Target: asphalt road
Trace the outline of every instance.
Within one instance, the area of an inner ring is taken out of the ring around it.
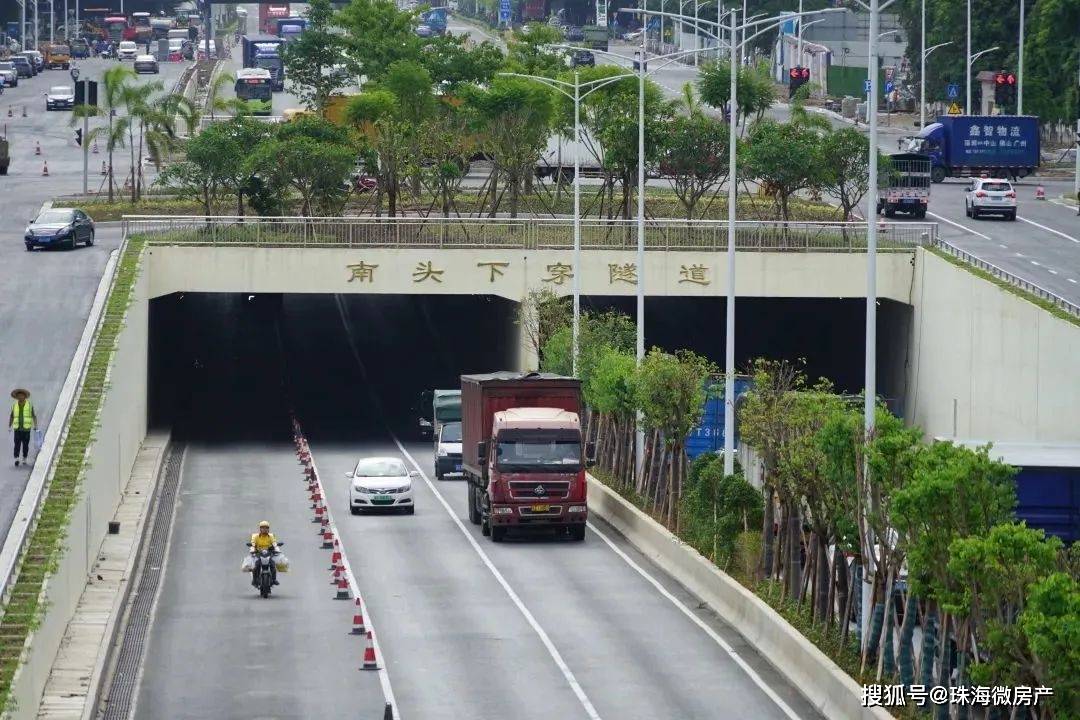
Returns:
[[[1072,179],[1026,178],[1017,183],[1018,203],[1018,220],[1014,223],[994,218],[972,220],[964,216],[963,179],[952,179],[932,187],[930,219],[938,222],[941,237],[965,251],[1075,303],[1080,304],[1080,220],[1075,209],[1052,201],[1072,191]],[[695,83],[699,74],[698,68],[678,63],[652,69],[651,79],[661,88],[668,99],[677,100],[683,98],[682,87],[688,82]],[[883,125],[879,126],[879,148],[886,153],[896,152],[898,139],[911,133],[911,129]],[[452,19],[448,26],[452,32],[468,34],[478,41],[495,38],[484,30],[470,23]],[[610,48],[614,54],[632,61],[636,47],[615,41]],[[766,114],[775,119],[785,122],[790,116],[790,107],[784,103],[778,103]],[[1044,185],[1048,201],[1034,200],[1037,185]],[[834,127],[850,126],[829,113],[828,118]],[[620,61],[597,54],[597,62],[613,64]]]
[[[12,163],[7,176],[0,176],[0,263],[5,281],[0,285],[0,394],[6,402],[10,388],[21,385],[31,391],[42,430],[47,426],[87,317],[92,300],[110,251],[119,246],[120,230],[107,224],[98,227],[95,247],[72,250],[26,252],[22,241],[25,226],[44,202],[58,195],[81,192],[82,153],[75,143],[70,111],[46,111],[43,93],[50,85],[71,84],[68,72],[48,69],[34,78],[23,79],[17,88],[7,88],[0,98],[0,125],[11,144]],[[4,461],[0,466],[0,537],[5,537],[29,475],[29,468],[14,468],[5,448]],[[110,61],[88,60],[78,62],[82,79],[98,79]],[[169,86],[180,75],[179,65],[164,63],[159,78]],[[128,166],[120,156],[114,161],[119,175],[127,171]],[[49,177],[41,177],[43,160],[49,163]],[[34,142],[41,143],[42,156],[34,155]],[[100,167],[102,154],[89,156]],[[100,182],[100,175],[94,173],[90,181]],[[10,106],[15,117],[5,117]],[[25,104],[27,117],[20,117]]]

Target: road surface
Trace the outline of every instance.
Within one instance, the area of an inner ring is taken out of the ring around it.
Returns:
[[[82,149],[76,146],[70,111],[46,111],[43,94],[51,85],[71,85],[70,75],[64,70],[46,70],[33,78],[23,78],[16,88],[7,88],[0,98],[0,125],[11,144],[12,162],[7,176],[0,176],[0,264],[4,269],[0,295],[0,398],[8,401],[8,391],[17,385],[30,389],[42,430],[47,426],[84,326],[94,294],[110,252],[120,244],[119,228],[99,225],[94,247],[71,250],[26,252],[23,243],[24,227],[44,203],[58,195],[82,192]],[[5,446],[0,471],[0,537],[5,537],[29,476],[29,468],[15,468]],[[160,76],[140,75],[138,82],[159,80],[169,89],[181,73],[180,63],[162,63]],[[80,79],[100,79],[103,71],[115,61],[79,60]],[[99,173],[104,150],[99,142],[99,154],[90,154],[90,185],[94,190],[102,179]],[[113,163],[119,177],[130,170],[127,152],[121,149]],[[42,177],[43,163],[48,162],[49,177]],[[40,143],[41,155],[35,155],[35,143]],[[6,117],[9,107],[14,117]],[[28,117],[21,117],[24,106]]]
[[[494,545],[467,521],[461,480],[431,481],[431,444],[398,437],[409,416],[398,400],[423,385],[469,368],[488,370],[474,346],[478,330],[445,331],[434,303],[429,333],[406,337],[388,330],[398,323],[417,323],[416,302],[402,304],[395,319],[377,299],[347,298],[347,312],[328,296],[285,296],[280,311],[245,310],[243,299],[191,299],[186,322],[199,328],[214,374],[191,386],[194,424],[181,423],[195,439],[188,452],[163,589],[151,631],[138,707],[139,718],[374,717],[382,697],[369,675],[357,670],[363,643],[349,632],[349,604],[333,602],[326,565],[329,554],[319,546],[296,460],[282,436],[289,429],[285,407],[294,405],[308,436],[342,540],[375,626],[401,718],[408,720],[479,718],[649,720],[708,720],[729,716],[817,719],[815,710],[732,630],[598,520],[583,544],[537,536]],[[349,515],[344,473],[366,454],[400,456],[427,476],[415,481],[416,515]],[[294,568],[270,600],[258,600],[238,569],[240,542],[265,517],[285,540]],[[462,348],[442,359],[431,348],[457,339]],[[262,672],[275,680],[267,686],[245,689]],[[205,402],[222,409],[222,415],[199,413]],[[742,668],[723,645],[725,641],[747,666]],[[225,317],[216,302],[227,303],[233,315]],[[277,363],[278,336],[285,363]],[[187,344],[174,349],[186,358]]]

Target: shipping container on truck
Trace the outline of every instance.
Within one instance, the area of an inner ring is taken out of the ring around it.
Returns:
[[[501,372],[481,375],[462,375],[461,380],[462,439],[463,468],[467,487],[469,520],[481,526],[483,534],[500,543],[510,529],[548,528],[564,532],[577,542],[584,539],[587,516],[585,468],[593,450],[584,446],[581,428],[581,385],[579,379],[544,373]]]
[[[1080,444],[1072,444],[993,442],[989,452],[990,457],[1013,466],[1018,470],[1015,478],[1017,504],[1015,511],[1016,519],[1025,521],[1028,527],[1042,529],[1049,535],[1057,536],[1067,544],[1080,540]],[[939,436],[938,441],[950,441],[973,449],[988,444],[985,440],[958,440]]]
[[[1015,179],[1031,175],[1038,169],[1040,162],[1039,118],[1035,116],[943,116],[921,130],[918,135],[907,138],[907,152],[929,155],[932,162],[932,180],[940,183],[947,177],[978,177],[984,173],[990,177]]]
[[[720,453],[724,450],[725,438],[724,430],[725,422],[726,406],[723,395],[724,381],[722,376],[712,376],[706,382],[709,393],[704,404],[701,422],[688,435],[685,442],[685,452],[691,460],[702,454],[710,452]],[[735,377],[735,388],[736,408],[743,395],[752,387],[752,380],[748,377]]]

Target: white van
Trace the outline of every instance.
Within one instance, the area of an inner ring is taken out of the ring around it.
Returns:
[[[121,41],[117,51],[117,58],[120,60],[135,60],[138,54],[137,44],[133,41]]]

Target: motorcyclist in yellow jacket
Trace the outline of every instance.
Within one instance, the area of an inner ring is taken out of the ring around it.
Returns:
[[[270,531],[270,523],[264,520],[260,522],[257,533],[252,534],[250,542],[253,554],[257,554],[263,550],[270,549],[274,554],[278,551],[276,538]],[[272,561],[271,564],[271,576],[273,585],[278,585],[276,564]],[[252,575],[252,585],[257,587],[258,581],[254,572]]]

